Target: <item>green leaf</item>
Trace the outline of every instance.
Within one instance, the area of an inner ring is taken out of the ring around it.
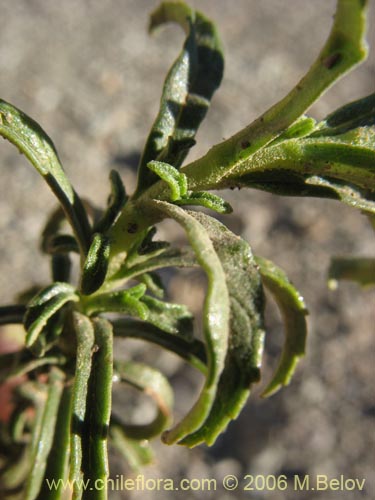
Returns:
[[[38,496],[38,500],[62,500],[68,489],[64,489],[65,482],[68,478],[69,467],[70,443],[71,406],[71,387],[66,387],[63,392],[60,401],[51,449],[48,459],[44,480]],[[58,487],[55,489],[49,487],[53,479]]]
[[[164,286],[160,277],[157,273],[149,272],[151,273],[145,273],[137,276],[136,280],[140,282],[145,284],[149,292],[153,294],[156,298],[162,299],[165,294],[165,290]]]
[[[110,245],[109,240],[104,234],[96,233],[93,237],[83,268],[82,272],[80,290],[85,295],[90,295],[99,289],[103,283],[105,279],[108,267],[108,263],[110,254]]]
[[[52,368],[49,378],[47,398],[44,406],[43,415],[40,427],[40,432],[38,438],[38,445],[35,449],[30,461],[32,465],[32,472],[29,476],[25,487],[24,500],[35,500],[39,493],[40,489],[43,485],[43,481],[49,455],[52,447],[55,428],[59,407],[64,385],[64,374],[58,368]]]
[[[187,189],[187,182],[185,174],[180,174],[176,168],[169,164],[164,162],[156,161],[150,161],[147,165],[148,168],[164,181],[168,184],[170,191],[170,201],[175,201],[186,195]]]
[[[207,291],[203,309],[203,331],[206,345],[207,359],[207,373],[205,382],[198,399],[194,406],[182,420],[170,430],[163,433],[163,440],[168,444],[180,441],[190,434],[198,430],[204,423],[211,410],[214,402],[221,373],[224,367],[226,353],[228,346],[229,324],[229,299],[225,276],[221,263],[206,230],[203,225],[183,209],[165,202],[153,200],[149,202],[150,208],[161,212],[165,216],[172,218],[184,228],[190,243],[196,255],[198,262],[206,273],[208,281]]]
[[[146,291],[146,286],[142,283],[131,288],[123,290],[117,292],[105,293],[87,297],[87,299],[82,301],[85,309],[86,313],[90,315],[94,314],[98,314],[102,312],[118,312],[141,318],[142,319],[147,319],[148,315],[148,309],[146,305],[139,300],[143,296]]]
[[[211,193],[204,191],[200,192],[190,192],[184,197],[175,201],[176,204],[179,205],[202,206],[209,209],[221,214],[230,214],[233,210],[231,205],[220,197]]]
[[[134,264],[128,267],[127,261],[124,266],[120,268],[118,272],[113,275],[109,281],[112,288],[118,287],[121,284],[132,278],[137,278],[145,273],[149,273],[155,270],[170,267],[195,267],[199,266],[194,253],[189,247],[181,248],[173,248],[166,250],[161,250],[157,252],[157,255],[145,256],[135,260]]]
[[[132,338],[141,339],[155,344],[176,354],[188,362],[194,367],[200,371],[205,375],[207,371],[206,367],[207,363],[207,358],[204,344],[200,340],[189,337],[171,334],[164,331],[149,323],[133,319],[122,318],[113,320],[113,326],[115,335],[125,338]]]
[[[120,213],[128,198],[126,194],[125,189],[120,176],[116,170],[111,170],[110,174],[111,192],[108,202],[108,206],[102,217],[100,219],[95,225],[93,231],[97,233],[105,233],[115,222]]]
[[[168,73],[164,85],[159,112],[146,143],[139,169],[137,196],[148,187],[157,181],[157,177],[147,169],[147,164],[153,160],[159,160],[170,164],[178,168],[182,163],[194,141],[195,134],[208,109],[213,94],[220,84],[223,72],[223,58],[221,44],[215,28],[210,21],[200,13],[192,9],[182,2],[172,2],[162,2],[151,16],[150,29],[152,30],[165,22],[176,22],[186,31],[187,37],[182,51]]]
[[[375,258],[357,257],[358,258],[332,257],[328,274],[329,278],[328,285],[333,290],[337,288],[339,280],[345,280],[354,281],[363,287],[367,287],[375,284]]]
[[[93,325],[89,318],[77,312],[73,312],[73,327],[76,334],[77,344],[76,366],[72,394],[72,414],[71,427],[70,450],[70,468],[69,479],[73,487],[73,500],[80,500],[82,493],[80,486],[83,476],[83,457],[85,444],[85,421],[88,402],[88,393],[92,364],[92,360],[95,343],[95,337]]]
[[[148,231],[145,237],[140,244],[137,249],[137,254],[142,256],[146,255],[147,259],[154,256],[158,255],[162,252],[169,247],[170,243],[163,241],[153,241],[153,237],[154,237],[157,231],[156,227],[152,226]],[[139,260],[139,257],[134,260]]]
[[[367,128],[371,127],[373,128],[375,124],[375,93],[345,105],[327,116],[323,122],[319,124],[318,130],[311,134],[313,137],[342,135],[352,130],[365,127]]]
[[[175,334],[179,334],[183,336],[190,337],[192,336],[193,326],[193,317],[187,307],[183,305],[161,301],[146,295],[141,298],[142,302],[146,304],[148,311],[147,321],[168,333]]]
[[[0,135],[7,139],[17,147],[29,160],[36,169],[45,179],[60,202],[77,238],[82,254],[86,254],[88,250],[90,238],[90,228],[85,210],[81,201],[71,185],[62,167],[54,146],[51,140],[38,124],[24,113],[8,103],[0,99]]]
[[[265,397],[276,392],[283,385],[287,385],[290,381],[299,360],[305,353],[305,348],[307,331],[306,318],[307,310],[303,299],[297,289],[292,285],[283,271],[272,262],[266,259],[257,256],[256,261],[260,268],[262,279],[265,285],[273,295],[279,307],[282,314],[285,326],[285,340],[281,357],[278,367],[271,381],[261,395]]]
[[[31,348],[36,344],[39,336],[49,320],[50,320],[63,305],[71,301],[75,302],[79,300],[79,298],[74,287],[66,283],[57,282],[45,288],[40,292],[28,303],[24,319],[24,323],[27,333],[25,343],[26,347]]]
[[[233,186],[229,181],[229,177],[239,177],[244,173],[242,167],[246,159],[251,166],[253,154],[263,148],[295,123],[324,91],[328,89],[335,81],[366,57],[367,49],[365,38],[365,27],[366,3],[362,0],[338,0],[334,23],[327,42],[307,73],[287,96],[268,110],[259,118],[229,139],[215,146],[204,156],[186,166],[182,171],[187,175],[189,188],[193,190],[210,189],[215,189]]]
[[[224,431],[230,421],[238,416],[249,396],[251,383],[259,381],[264,339],[264,327],[263,323],[264,301],[261,277],[248,243],[228,230],[223,224],[204,214],[189,212],[206,229],[223,267],[230,299],[230,328],[229,345],[224,369],[221,375],[215,400],[210,413],[203,426],[196,432],[186,437],[181,443],[191,447],[203,442],[212,445],[220,433]]]
[[[159,371],[144,364],[130,361],[126,362],[115,361],[115,373],[121,382],[125,382],[140,390],[153,399],[157,405],[158,411],[156,416],[153,421],[148,424],[139,425],[127,424],[119,417],[113,416],[111,421],[121,425],[127,437],[134,439],[149,439],[161,433],[170,422],[173,404],[173,392],[167,380]]]
[[[83,427],[84,439],[82,454],[82,469],[85,481],[90,480],[92,484],[97,480],[103,488],[96,490],[94,497],[84,492],[83,498],[94,498],[98,500],[107,500],[107,481],[109,473],[107,450],[107,441],[111,412],[111,402],[113,371],[113,337],[111,324],[103,318],[95,318],[93,322],[95,341],[95,346],[92,358],[92,363],[88,386],[86,409]]]

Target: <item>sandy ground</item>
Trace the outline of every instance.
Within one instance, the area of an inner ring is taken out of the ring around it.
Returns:
[[[235,209],[235,214],[226,218],[228,225],[251,243],[255,252],[272,259],[285,269],[305,297],[310,311],[308,352],[290,386],[268,400],[260,400],[258,387],[243,412],[214,446],[187,450],[177,446],[167,447],[155,440],[156,462],[143,471],[145,478],[174,479],[216,479],[217,489],[204,492],[205,498],[261,500],[369,499],[375,485],[371,474],[374,464],[374,292],[360,290],[355,284],[343,283],[335,293],[326,288],[326,273],[331,255],[369,255],[375,242],[366,219],[354,210],[330,201],[279,198],[251,190],[225,194]],[[111,168],[119,168],[130,193],[134,186],[134,169],[149,128],[156,114],[162,81],[181,44],[181,31],[169,26],[149,39],[146,32],[147,15],[158,3],[154,0],[67,0],[63,2],[40,0],[0,0],[0,95],[34,117],[52,137],[71,180],[80,194],[103,206],[108,192],[108,174]],[[282,96],[298,81],[315,57],[329,30],[335,2],[331,0],[197,0],[190,2],[211,16],[219,26],[226,52],[225,80],[214,101],[191,157],[202,155],[210,146],[240,129]],[[1,140],[0,231],[0,301],[7,304],[23,285],[48,281],[48,266],[38,250],[38,234],[55,201],[36,173],[9,144]],[[374,53],[363,66],[332,89],[310,111],[319,119],[340,105],[374,91],[375,61]],[[194,400],[200,381],[185,365],[157,351],[135,345],[131,352],[165,370],[176,388],[176,415],[181,414]],[[333,478],[366,480],[364,490],[295,491],[293,481],[294,475],[309,476],[313,487],[317,473]],[[170,275],[171,290],[198,314],[202,295],[202,277],[195,272],[187,276]],[[264,380],[268,380],[282,341],[282,326],[272,303],[268,311]],[[110,499],[193,499],[202,497],[202,487],[195,490],[111,492]],[[272,477],[267,485],[251,483],[246,474],[263,477],[285,475],[290,479],[286,491],[272,490]],[[228,473],[239,477],[238,489],[227,492],[221,483]],[[125,465],[115,461],[111,474],[130,474]],[[161,234],[172,238],[176,227],[166,224]],[[259,491],[245,490],[245,486],[257,487]]]

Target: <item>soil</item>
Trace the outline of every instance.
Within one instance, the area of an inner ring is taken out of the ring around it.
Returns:
[[[167,447],[155,439],[156,461],[141,472],[146,479],[174,479],[176,487],[183,478],[217,480],[217,491],[204,491],[205,498],[266,500],[369,499],[374,490],[375,412],[374,388],[374,292],[344,281],[335,292],[328,289],[326,275],[331,255],[370,255],[374,248],[374,237],[367,219],[358,212],[335,201],[283,198],[252,190],[223,193],[234,208],[234,214],[224,218],[229,227],[249,241],[255,253],[271,259],[284,268],[304,296],[309,308],[309,334],[307,352],[289,386],[267,400],[258,396],[274,369],[282,342],[282,325],[272,301],[267,309],[267,341],[262,383],[256,387],[243,412],[210,449],[203,446],[190,450],[177,446]],[[78,192],[103,207],[109,190],[108,175],[111,168],[118,168],[130,193],[134,187],[136,166],[147,134],[158,109],[160,90],[166,72],[184,39],[179,29],[168,25],[150,38],[147,34],[147,14],[159,3],[155,0],[67,0],[63,2],[40,0],[0,1],[0,96],[36,119],[52,138],[67,172]],[[191,159],[202,155],[209,147],[241,129],[289,91],[311,64],[327,36],[334,9],[334,0],[233,0],[191,1],[216,22],[224,43],[226,58],[225,78],[198,136]],[[25,285],[48,282],[49,267],[39,251],[38,236],[48,213],[54,208],[54,199],[37,174],[9,144],[1,140],[0,231],[0,303],[9,303]],[[118,344],[125,357],[131,352],[138,359],[148,360],[168,374],[176,390],[176,418],[194,402],[201,380],[175,358],[135,343],[129,347]],[[375,59],[373,52],[364,65],[338,83],[310,111],[319,119],[341,105],[374,91]],[[205,283],[199,273],[168,274],[172,297],[187,302],[198,315]],[[155,483],[147,483],[152,490],[112,491],[109,499],[194,499],[203,496],[197,481],[192,490],[158,491]],[[336,478],[365,480],[364,489],[349,490],[333,482],[326,491],[296,490],[293,478],[309,476],[313,488],[318,474]],[[137,477],[115,456],[111,476]],[[227,492],[221,482],[228,473],[239,478],[238,488]],[[172,223],[162,226],[159,237],[181,239]],[[286,490],[273,489],[273,477],[285,476],[289,479]],[[374,28],[368,31],[370,45],[374,43]],[[253,484],[247,475],[260,476]]]

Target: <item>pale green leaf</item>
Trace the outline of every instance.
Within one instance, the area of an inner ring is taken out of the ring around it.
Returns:
[[[305,354],[305,348],[307,331],[306,318],[307,310],[303,299],[298,291],[288,279],[285,273],[271,261],[257,256],[256,261],[260,268],[261,275],[265,286],[273,295],[279,307],[283,317],[285,330],[285,340],[279,364],[273,376],[271,381],[263,392],[261,396],[269,396],[281,388],[281,386],[288,384],[294,372],[299,359]]]

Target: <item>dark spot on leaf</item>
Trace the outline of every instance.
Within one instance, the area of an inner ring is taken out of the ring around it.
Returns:
[[[138,225],[136,223],[130,222],[129,222],[127,226],[127,232],[131,234],[132,234],[136,233],[138,229]]]
[[[241,146],[243,149],[247,149],[248,148],[252,145],[251,144],[249,141],[246,140],[241,142]]]
[[[336,54],[332,54],[324,59],[323,61],[323,65],[328,69],[332,69],[333,68],[341,61],[342,57],[343,56],[339,53],[334,53]]]

